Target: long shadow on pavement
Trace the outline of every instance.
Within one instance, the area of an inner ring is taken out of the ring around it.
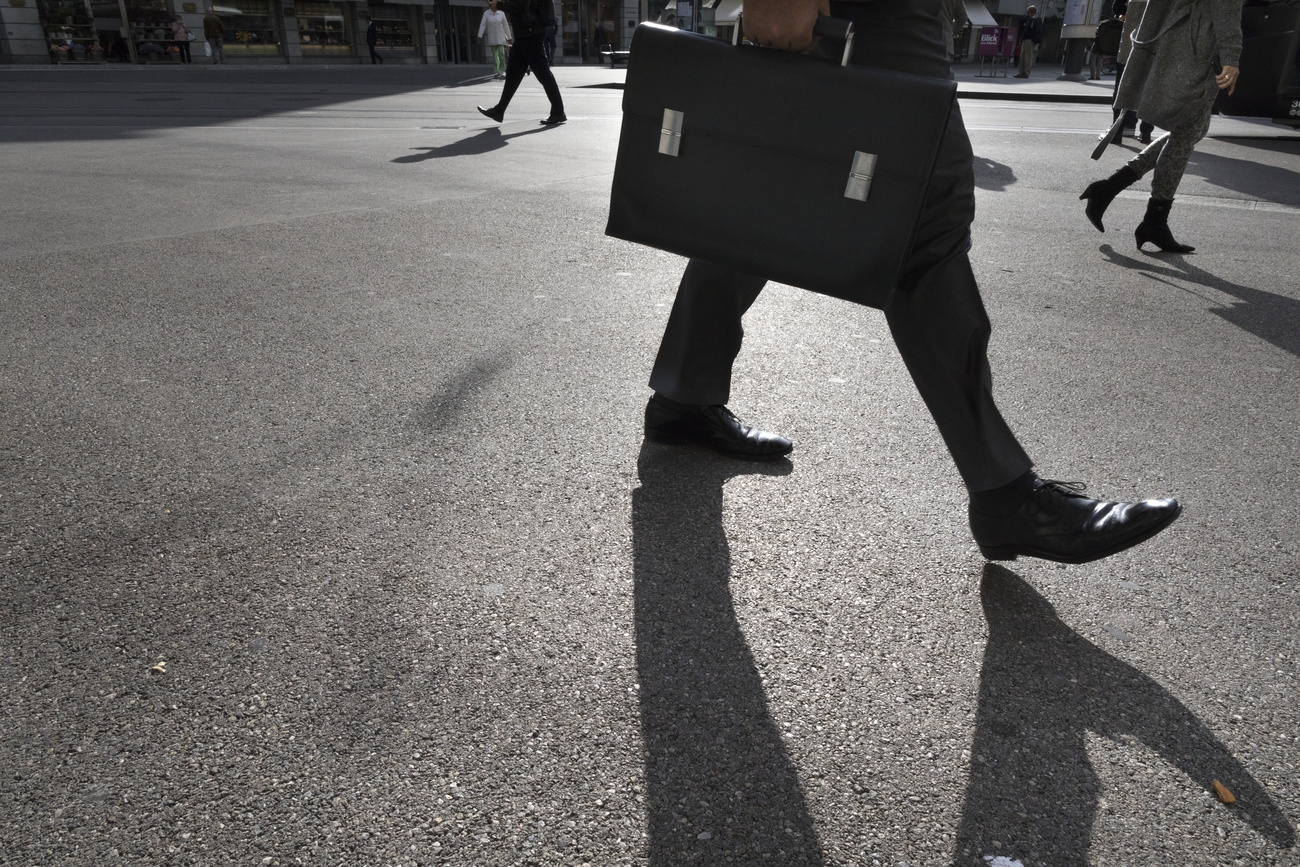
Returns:
[[[787,461],[762,466],[733,461],[691,449],[670,449],[646,443],[638,460],[640,483],[632,502],[636,649],[646,766],[649,864],[658,867],[692,864],[740,864],[823,865],[820,845],[795,768],[768,708],[763,684],[734,610],[730,590],[730,555],[723,525],[723,488],[728,479],[741,474],[785,475],[791,471]]]
[[[1191,282],[1236,297],[1239,301],[1225,306],[1211,300],[1210,312],[1287,352],[1300,357],[1300,300],[1286,296],[1233,283],[1193,265],[1185,256],[1176,254],[1148,255],[1145,261],[1121,254],[1107,243],[1099,248],[1109,262],[1141,273],[1150,279],[1184,291],[1189,291],[1171,281]]]
[[[1013,169],[1009,166],[981,156],[976,155],[973,160],[976,186],[981,189],[991,191],[1002,192],[1018,181]]]
[[[1197,786],[1211,792],[1214,779],[1222,782],[1237,798],[1236,816],[1279,848],[1294,847],[1294,827],[1251,774],[1188,708],[1150,677],[1094,645],[1059,620],[1052,606],[1017,575],[1000,566],[985,564],[980,594],[990,632],[982,666],[972,752],[972,770],[954,851],[955,865],[986,865],[985,856],[996,855],[1065,867],[1090,864],[1089,846],[1100,797],[1099,782],[1089,762],[1086,740],[1088,732],[1120,743],[1138,741],[1184,773]]]
[[[460,139],[445,145],[417,148],[417,152],[393,159],[392,163],[414,163],[439,158],[484,154],[505,147],[511,139],[547,131],[555,127],[539,126],[507,135],[502,134],[499,128],[493,127],[482,130],[475,135]]]
[[[1189,174],[1204,178],[1214,185],[1244,194],[1256,200],[1291,206],[1300,206],[1300,173],[1284,167],[1269,164],[1259,159],[1238,159],[1201,150],[1193,152],[1188,169]],[[1300,142],[1291,140],[1281,141],[1257,141],[1247,140],[1233,140],[1235,146],[1285,155],[1292,160],[1300,149]]]

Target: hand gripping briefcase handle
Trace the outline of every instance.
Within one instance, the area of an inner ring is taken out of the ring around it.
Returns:
[[[843,44],[843,49],[840,66],[845,66],[849,64],[852,53],[854,34],[854,26],[852,21],[828,16],[818,16],[814,26],[814,35],[822,39],[834,40]],[[736,24],[733,29],[732,45],[738,45],[742,42],[743,22],[743,12],[736,15]]]
[[[815,57],[728,42],[655,24],[642,24],[633,36],[623,102],[624,112],[606,234],[881,309],[887,306],[908,251],[955,94],[955,82],[854,65],[846,67]],[[851,37],[851,27],[828,20],[818,25]]]

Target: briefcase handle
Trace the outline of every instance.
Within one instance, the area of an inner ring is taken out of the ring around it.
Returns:
[[[843,42],[844,46],[840,66],[848,66],[851,57],[854,38],[854,26],[851,20],[836,18],[828,16],[819,16],[815,22],[814,35],[820,38]],[[737,16],[737,22],[733,32],[733,45],[739,44],[742,40],[741,36],[742,30],[743,14]]]

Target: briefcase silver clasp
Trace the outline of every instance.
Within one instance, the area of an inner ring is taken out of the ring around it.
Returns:
[[[855,153],[845,193],[845,197],[861,201],[867,201],[877,159],[877,155],[859,151]]]
[[[659,153],[674,157],[678,156],[681,143],[684,116],[683,112],[665,108],[664,112],[659,147]]]

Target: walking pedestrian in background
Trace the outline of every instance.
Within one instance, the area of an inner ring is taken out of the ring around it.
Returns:
[[[382,56],[377,52],[378,34],[378,28],[373,18],[368,14],[364,16],[368,23],[366,31],[366,39],[372,64],[383,64],[384,60]]]
[[[1208,132],[1213,104],[1220,90],[1233,94],[1238,77],[1242,41],[1240,0],[1150,0],[1133,35],[1133,46],[1115,101],[1117,110],[1134,109],[1138,117],[1170,131],[1150,144],[1111,177],[1090,184],[1079,197],[1087,201],[1086,216],[1103,233],[1102,215],[1118,193],[1154,169],[1151,193],[1146,214],[1134,233],[1139,250],[1149,241],[1165,252],[1190,253],[1196,248],[1176,242],[1167,223],[1176,192],[1195,144]]]
[[[1034,64],[1036,51],[1043,37],[1043,26],[1036,7],[1031,5],[1026,8],[1026,19],[1019,24],[1019,36],[1020,50],[1019,71],[1015,77],[1020,78],[1029,78]]]
[[[505,13],[498,9],[498,0],[489,0],[489,9],[484,12],[478,31],[478,41],[488,46],[492,57],[494,79],[505,78],[506,52],[507,46],[512,40],[509,22]]]
[[[210,6],[204,18],[204,37],[210,47],[213,64],[224,64],[225,60],[223,48],[224,34],[224,22],[216,13],[214,7]]]
[[[540,123],[549,126],[561,124],[567,120],[560,92],[544,53],[543,40],[546,26],[555,24],[554,9],[551,0],[505,0],[497,5],[508,15],[513,41],[507,60],[504,89],[498,103],[490,108],[478,107],[479,112],[499,123],[503,122],[505,111],[526,72],[531,70],[543,87],[551,105],[550,115]]]

